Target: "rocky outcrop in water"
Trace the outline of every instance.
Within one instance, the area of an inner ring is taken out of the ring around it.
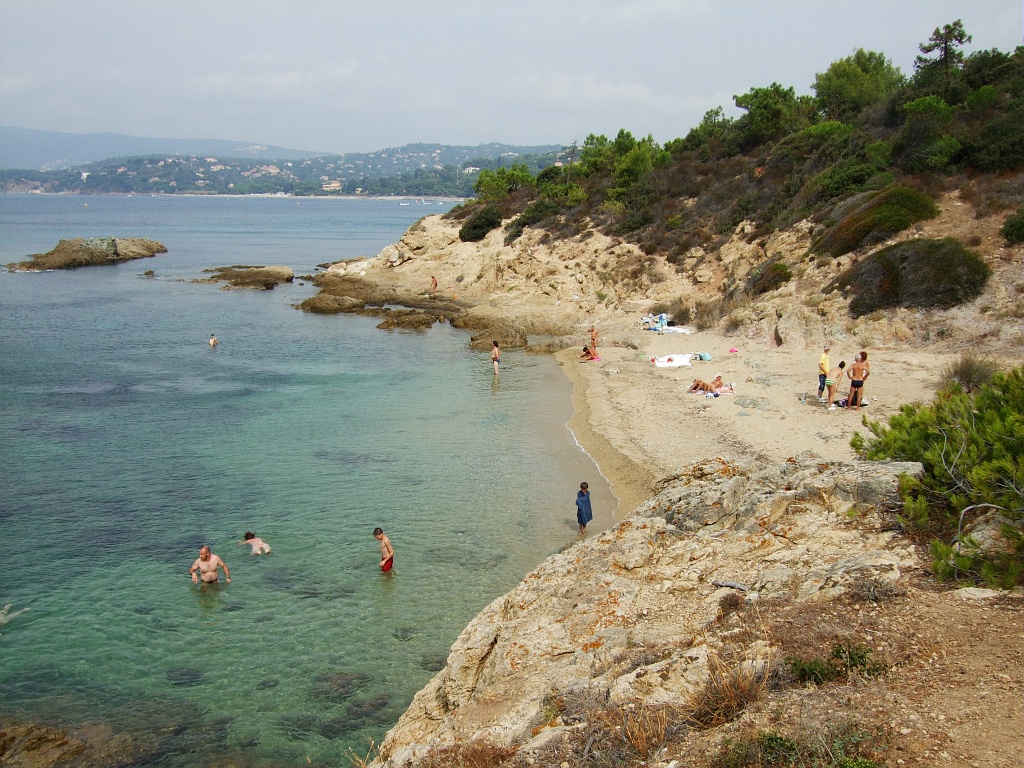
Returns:
[[[227,282],[223,289],[246,289],[271,290],[277,285],[286,282],[291,283],[294,279],[294,271],[288,266],[247,266],[240,265],[204,270],[204,272],[210,273],[211,277],[201,280],[193,281],[206,283]]]
[[[27,261],[11,263],[6,265],[10,271],[40,271],[115,264],[132,260],[152,257],[160,253],[167,253],[167,248],[160,242],[144,238],[124,238],[107,237],[103,238],[77,238],[60,241],[56,247],[48,253],[31,255]]]
[[[714,641],[702,632],[718,619],[722,597],[733,593],[750,602],[782,596],[805,601],[833,599],[858,580],[894,581],[917,561],[911,545],[895,535],[890,511],[900,473],[920,473],[918,463],[858,463],[832,465],[809,453],[778,466],[710,459],[688,467],[660,484],[660,492],[617,526],[548,559],[509,593],[492,602],[465,629],[454,644],[444,669],[423,688],[382,744],[381,755],[387,768],[409,765],[433,746],[479,740],[530,751],[555,739],[568,727],[549,724],[544,709],[550,699],[595,691],[611,703],[680,704],[707,682]],[[754,639],[744,650],[751,665],[766,664],[774,651],[766,640]]]

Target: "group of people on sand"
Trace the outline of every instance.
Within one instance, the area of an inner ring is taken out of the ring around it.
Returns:
[[[720,372],[712,381],[708,382],[699,379],[695,379],[688,390],[688,393],[695,393],[716,395],[719,394],[735,394],[735,383],[729,383],[727,384],[723,382],[722,374]]]
[[[846,361],[841,361],[833,368],[830,364],[830,343],[825,343],[818,365],[819,373],[818,402],[824,404],[827,409],[836,411],[835,395],[845,376],[851,381],[844,408],[848,410],[852,408],[859,411],[862,405],[867,405],[868,401],[865,395],[865,386],[870,373],[867,351],[861,351],[855,354],[854,361],[847,369]]]

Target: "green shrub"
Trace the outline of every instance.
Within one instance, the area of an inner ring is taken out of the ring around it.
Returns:
[[[954,238],[903,241],[887,247],[856,263],[837,278],[833,286],[848,290],[852,295],[849,309],[851,316],[858,317],[880,309],[900,307],[948,309],[974,299],[981,294],[992,271],[979,256]]]
[[[833,644],[828,659],[815,659],[805,660],[793,657],[786,657],[784,661],[797,678],[803,683],[812,682],[820,684],[834,680],[848,678],[853,671],[869,676],[876,676],[887,671],[885,664],[871,662],[870,657],[873,652],[869,647],[855,644],[847,640]]]
[[[761,731],[754,735],[744,735],[724,741],[719,751],[708,764],[712,768],[885,768],[884,764],[873,759],[885,750],[886,733],[870,733],[859,724],[848,719],[837,723],[831,722],[817,723],[790,736],[773,731]]]
[[[506,229],[507,234],[505,240],[506,245],[516,240],[522,233],[526,227],[536,224],[548,217],[558,213],[560,207],[550,199],[540,199],[527,204],[522,213],[510,222]]]
[[[501,209],[494,205],[488,205],[471,215],[465,224],[460,228],[459,235],[461,242],[477,242],[481,240],[492,230],[500,226],[502,219]]]
[[[880,242],[922,220],[933,218],[938,215],[939,210],[933,199],[922,193],[902,186],[892,186],[870,196],[857,198],[836,209],[837,222],[813,244],[812,249],[818,253],[839,256],[863,246]]]
[[[982,384],[973,395],[954,383],[942,387],[931,404],[907,404],[885,424],[868,420],[869,439],[856,432],[850,444],[863,458],[917,461],[925,466],[922,479],[904,477],[899,488],[904,502],[904,522],[908,527],[942,537],[933,544],[933,572],[940,578],[967,576],[997,584],[1020,583],[1024,569],[1024,537],[1018,528],[1024,521],[1024,369],[1018,368],[1006,373],[995,373],[990,384]],[[948,543],[960,530],[962,514],[970,510],[987,510],[999,506],[1008,520],[1018,527],[1005,526],[1001,531],[1011,546],[1009,552],[981,552],[972,548],[956,551]]]
[[[772,261],[759,266],[753,270],[748,282],[748,287],[751,292],[758,295],[774,290],[792,279],[793,273],[789,266],[781,261]]]
[[[1016,245],[1024,242],[1024,206],[1008,217],[1004,223],[1000,230],[1000,234],[1005,238],[1007,245]]]
[[[978,134],[970,139],[965,148],[965,155],[968,163],[985,172],[1012,171],[1024,167],[1024,98],[1019,98],[1004,111],[985,123]]]

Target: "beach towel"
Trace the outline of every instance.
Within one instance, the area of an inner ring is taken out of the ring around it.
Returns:
[[[660,357],[652,357],[651,360],[657,367],[669,367],[690,366],[691,354],[677,354]]]
[[[580,490],[577,494],[576,503],[578,525],[586,526],[593,518],[590,494]]]

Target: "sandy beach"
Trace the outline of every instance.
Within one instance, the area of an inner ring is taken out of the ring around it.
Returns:
[[[660,334],[619,327],[605,330],[599,361],[580,362],[577,349],[564,350],[556,356],[573,384],[575,413],[570,425],[577,438],[598,463],[620,501],[619,517],[650,496],[658,479],[677,471],[681,466],[714,456],[730,459],[749,457],[773,464],[808,450],[830,461],[854,459],[849,442],[856,429],[866,434],[863,419],[885,420],[905,403],[931,400],[951,355],[897,348],[867,349],[871,370],[867,391],[868,405],[861,410],[829,409],[817,401],[817,364],[821,349],[747,348],[741,340],[710,332]],[[736,394],[711,398],[686,392],[694,378],[710,380],[717,374],[736,385]],[[690,354],[706,350],[713,358],[703,363],[693,355],[691,366],[656,367],[650,358]],[[836,344],[829,355],[832,366],[845,359],[848,366],[859,349]],[[615,345],[640,339],[641,349]],[[848,380],[837,391],[837,398],[847,396]]]

